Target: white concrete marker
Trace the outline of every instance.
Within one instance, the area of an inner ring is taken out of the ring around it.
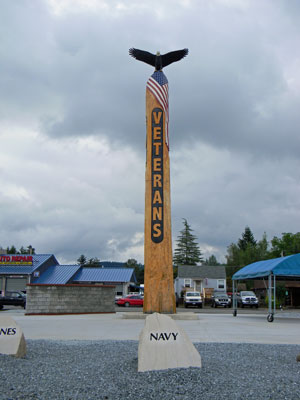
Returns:
[[[161,370],[173,368],[201,367],[201,359],[200,355],[182,328],[180,328],[172,318],[163,314],[153,313],[146,318],[145,325],[139,337],[138,360],[138,371],[141,372],[155,370]]]
[[[23,332],[19,326],[11,317],[7,316],[2,316],[1,314],[0,319],[0,354],[13,355],[17,357],[24,357],[26,354],[26,344]]]

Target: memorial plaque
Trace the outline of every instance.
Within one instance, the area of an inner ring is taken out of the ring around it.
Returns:
[[[26,344],[23,332],[19,326],[11,317],[7,316],[0,316],[0,354],[13,355],[17,357],[24,357],[26,354]]]
[[[161,370],[173,368],[201,367],[201,358],[198,352],[183,329],[177,325],[175,321],[170,316],[155,313],[146,317],[145,325],[140,335],[139,341],[138,358],[138,371],[142,372],[154,370]]]

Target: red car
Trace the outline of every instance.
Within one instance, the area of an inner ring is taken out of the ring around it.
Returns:
[[[132,306],[143,306],[143,297],[139,295],[129,295],[125,297],[118,300],[116,304],[119,306],[123,306],[127,307]]]

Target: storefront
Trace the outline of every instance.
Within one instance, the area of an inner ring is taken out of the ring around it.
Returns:
[[[26,291],[26,284],[31,282],[47,269],[51,266],[58,265],[58,262],[54,256],[49,254],[47,255],[37,255],[17,254],[13,255],[9,254],[0,254],[0,292],[4,295],[6,291]]]

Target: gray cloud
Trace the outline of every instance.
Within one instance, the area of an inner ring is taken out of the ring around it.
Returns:
[[[19,19],[20,10],[16,10],[15,24],[19,23],[13,40],[9,42],[14,51],[16,65],[8,58],[7,76],[2,77],[7,86],[4,105],[10,96],[14,105],[19,104],[18,113],[33,111],[40,126],[48,135],[56,137],[89,135],[94,134],[108,136],[110,140],[130,141],[141,149],[145,142],[139,138],[145,129],[143,116],[145,83],[152,71],[148,66],[129,58],[127,49],[132,45],[154,51],[158,48],[165,52],[181,45],[190,47],[190,56],[181,62],[168,68],[165,74],[169,75],[171,95],[170,103],[172,118],[171,122],[173,143],[181,142],[191,137],[217,146],[260,151],[261,145],[267,151],[272,136],[271,151],[282,151],[282,135],[288,124],[288,138],[284,153],[295,150],[294,136],[299,117],[296,113],[290,114],[293,109],[298,110],[299,100],[290,93],[284,77],[284,66],[276,57],[281,43],[274,43],[277,24],[260,15],[256,22],[257,13],[263,10],[277,16],[276,8],[264,1],[262,7],[255,1],[244,10],[236,7],[235,3],[216,3],[216,8],[203,5],[184,7],[177,6],[168,18],[166,7],[161,7],[161,18],[150,12],[148,7],[117,14],[105,12],[70,13],[58,18],[50,14],[47,7],[25,7],[25,19]],[[286,38],[295,33],[286,20],[287,27]],[[187,30],[186,26],[195,26],[197,30]]]
[[[238,238],[247,224],[259,239],[265,230],[271,236],[286,231],[297,231],[299,187],[298,181],[300,64],[298,52],[299,34],[299,9],[298,2],[217,0],[197,3],[185,2],[102,2],[35,1],[12,2],[5,0],[1,4],[0,31],[2,39],[0,53],[0,132],[1,142],[0,182],[2,188],[0,245],[33,245],[40,251],[57,253],[63,260],[75,260],[81,251],[92,257],[116,259],[135,257],[143,261],[144,160],[145,154],[145,84],[152,72],[152,68],[129,57],[128,50],[132,46],[154,52],[164,52],[185,47],[190,49],[189,57],[165,69],[170,85],[170,116],[173,232],[174,240],[180,229],[183,217],[188,219],[207,255],[214,253],[222,258],[227,245]]]

